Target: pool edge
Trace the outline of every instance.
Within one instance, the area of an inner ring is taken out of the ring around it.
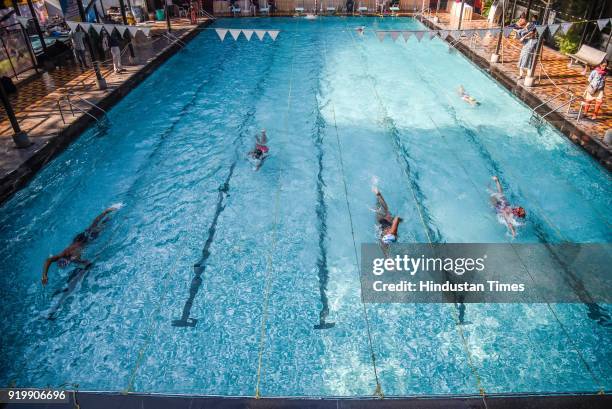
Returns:
[[[178,408],[247,408],[320,409],[363,408],[376,407],[390,409],[482,409],[488,408],[503,409],[521,408],[525,409],[544,408],[567,409],[591,409],[608,408],[612,403],[612,396],[589,393],[559,394],[526,394],[488,395],[484,397],[479,395],[463,396],[464,395],[394,397],[381,399],[367,397],[347,398],[301,397],[270,397],[258,399],[252,397],[189,395],[153,394],[106,392],[69,392],[69,403],[48,405],[56,409],[73,408],[91,409],[115,407],[125,409],[134,408],[145,409]],[[24,409],[30,407],[34,408],[39,406],[20,403],[18,404],[6,404],[6,408]]]

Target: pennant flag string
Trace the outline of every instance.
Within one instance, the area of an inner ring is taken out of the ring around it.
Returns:
[[[114,30],[118,30],[118,32],[123,36],[128,30],[132,36],[135,36],[138,31],[141,31],[145,36],[149,36],[150,32],[150,27],[132,26],[122,25],[104,24],[90,23],[71,21],[66,21],[66,23],[72,32],[77,30],[80,26],[86,32],[92,28],[99,34],[103,28],[110,36]]]

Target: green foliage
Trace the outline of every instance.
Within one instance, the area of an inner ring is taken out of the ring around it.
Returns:
[[[481,14],[485,17],[488,17],[493,0],[485,0],[483,3]]]
[[[571,28],[566,35],[560,34],[556,35],[555,38],[556,43],[559,48],[560,52],[564,54],[571,54],[577,52],[580,41],[580,35],[577,29]]]

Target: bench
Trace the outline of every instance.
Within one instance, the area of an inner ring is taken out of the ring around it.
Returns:
[[[362,6],[358,8],[358,12],[361,14],[366,13],[369,11],[367,7]]]
[[[584,65],[583,74],[586,74],[588,70],[592,67],[596,66],[603,62],[606,57],[606,52],[601,51],[587,45],[582,45],[576,54],[569,54],[570,61],[567,67],[572,67],[576,63],[581,63]]]
[[[329,5],[326,9],[327,13],[335,14],[336,10],[336,7],[329,7]]]
[[[399,11],[400,11],[400,7],[394,6],[392,6],[388,9],[391,11],[391,15],[394,16],[398,15]]]
[[[295,11],[297,15],[302,15],[300,14],[304,13],[304,8],[302,7],[297,7],[296,6]]]

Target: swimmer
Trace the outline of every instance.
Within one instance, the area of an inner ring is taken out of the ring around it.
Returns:
[[[108,208],[95,218],[91,225],[85,231],[78,234],[73,240],[71,244],[60,253],[49,257],[45,262],[42,275],[42,284],[45,285],[48,283],[48,271],[52,262],[57,262],[58,267],[63,268],[67,267],[72,262],[80,264],[86,268],[90,266],[92,262],[81,259],[81,254],[85,246],[99,235],[108,219],[108,214],[121,208],[123,204],[117,204]]]
[[[497,192],[491,193],[491,201],[496,211],[499,221],[507,226],[513,237],[516,237],[516,227],[521,225],[517,218],[524,219],[526,215],[525,209],[521,207],[511,207],[504,194],[502,187],[496,175],[491,178],[496,182]]]
[[[360,26],[355,29],[358,34],[363,36],[365,30],[365,26]]]
[[[261,132],[261,135],[255,135],[255,146],[252,151],[250,151],[248,155],[255,163],[255,170],[259,169],[268,155],[269,149],[267,145],[267,138],[266,131],[264,128]]]
[[[481,104],[475,98],[471,96],[467,93],[466,92],[463,86],[462,85],[458,88],[457,92],[462,99],[466,102],[473,106],[478,106]]]
[[[403,221],[401,218],[396,216],[394,217],[390,212],[387,204],[377,187],[372,188],[377,200],[376,213],[376,219],[377,223],[380,227],[380,238],[381,244],[385,247],[397,241],[399,223]]]

